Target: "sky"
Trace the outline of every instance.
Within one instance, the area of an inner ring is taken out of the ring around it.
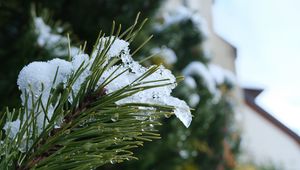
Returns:
[[[213,11],[215,31],[232,44],[238,48],[238,56],[236,62],[238,80],[243,87],[254,87],[264,89],[264,92],[258,97],[256,102],[267,111],[286,125],[300,135],[300,42],[300,0],[215,0]]]

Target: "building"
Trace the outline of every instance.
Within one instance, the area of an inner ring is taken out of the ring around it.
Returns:
[[[243,141],[242,146],[243,155],[242,157],[243,161],[253,161],[259,164],[270,163],[276,165],[274,166],[282,167],[289,170],[296,170],[300,169],[300,137],[271,115],[262,108],[255,103],[256,97],[264,90],[258,89],[254,89],[244,88],[244,98],[245,104],[243,108],[243,130],[242,137]]]

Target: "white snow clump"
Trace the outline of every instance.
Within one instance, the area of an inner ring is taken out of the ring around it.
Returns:
[[[160,48],[155,48],[151,49],[150,53],[151,52],[153,54],[157,54],[161,56],[162,56],[163,59],[165,64],[170,65],[172,65],[176,63],[177,61],[177,57],[174,51],[171,49],[167,47],[164,46]]]
[[[189,97],[188,102],[191,107],[193,107],[197,106],[200,101],[200,95],[196,93],[192,93]]]
[[[156,25],[155,27],[157,31],[160,31],[171,25],[175,24],[188,20],[190,20],[195,24],[199,31],[200,31],[203,33],[204,37],[208,37],[209,33],[208,27],[206,22],[204,18],[197,12],[192,10],[192,9],[182,6],[180,6],[170,11],[163,15],[164,21],[165,22],[161,25]]]
[[[124,63],[128,63],[128,60],[132,60],[131,59],[127,57],[131,55],[129,53],[130,51],[129,46],[129,42],[119,39],[113,36],[110,37],[106,37],[100,38],[98,44],[97,43],[96,48],[92,53],[92,60],[101,52],[104,50],[107,45],[110,45],[110,47],[106,55],[107,56],[106,61],[104,64],[105,65],[107,64],[109,60],[115,57],[120,58],[121,58],[122,62]]]
[[[193,77],[191,76],[199,76],[202,80],[211,94],[215,96],[214,97],[213,102],[217,102],[219,101],[221,96],[221,92],[218,88],[220,85],[228,83],[232,85],[236,84],[236,80],[234,74],[228,70],[224,69],[219,66],[214,64],[210,64],[206,67],[203,63],[196,61],[194,61],[184,68],[183,73],[184,76],[186,77],[184,83],[189,87],[193,89],[195,89],[196,83]],[[190,99],[190,101],[197,101],[199,99],[196,99],[197,97],[191,95],[190,97],[194,99]],[[189,104],[194,103],[192,102]]]
[[[8,134],[10,138],[14,138],[17,134],[20,128],[20,120],[18,119],[16,120],[11,122],[7,122],[3,128],[6,132],[6,134]]]
[[[35,32],[37,35],[37,44],[41,47],[43,47],[50,51],[56,56],[58,57],[67,56],[69,52],[68,48],[68,41],[67,37],[63,36],[59,34],[54,33],[49,25],[45,24],[44,20],[40,17],[35,17],[34,20]],[[71,46],[70,50],[71,56],[72,56],[78,53],[79,51],[80,50],[76,47]],[[62,32],[62,29],[61,26],[58,30],[58,32]]]
[[[49,98],[51,94],[50,93],[51,89],[59,84],[63,84],[64,87],[68,79],[72,72],[72,66],[70,62],[60,59],[54,59],[47,62],[33,62],[26,66],[20,71],[17,82],[18,86],[22,93],[21,96],[23,106],[26,102],[27,104],[26,106],[29,112],[32,111],[36,112],[37,120],[37,126],[41,129],[43,125],[45,117],[44,115],[46,114],[49,119],[51,119],[54,110],[57,104],[51,105],[47,108],[47,113],[45,113],[42,108],[34,107],[33,103],[36,103],[41,96],[41,102],[45,108]],[[25,101],[28,94],[27,102]],[[56,72],[57,73],[56,80],[55,78]],[[48,122],[46,120],[46,125]]]
[[[210,72],[214,78],[217,84],[219,85],[223,84],[228,83],[233,85],[236,84],[236,78],[232,72],[217,65],[213,64],[209,64],[208,67],[208,68]]]
[[[197,61],[193,61],[195,62],[192,62],[184,68],[183,73],[184,76],[197,76],[201,77],[203,81],[206,85],[211,94],[216,94],[217,92],[216,83],[214,79],[211,74],[207,68],[203,63]]]
[[[192,118],[188,105],[183,101],[171,96],[172,89],[176,88],[176,78],[172,75],[171,71],[167,69],[162,66],[160,66],[158,70],[143,80],[143,82],[159,80],[167,79],[168,81],[147,83],[146,85],[153,85],[170,84],[160,87],[153,88],[141,91],[133,95],[121,100],[117,102],[117,104],[132,103],[140,103],[159,104],[173,106],[175,107],[174,113],[183,123],[187,127],[190,125]],[[144,67],[137,62],[133,60],[129,52],[128,44],[123,41],[125,40],[116,39],[112,45],[117,47],[119,54],[114,53],[112,52],[107,54],[115,54],[108,57],[120,57],[122,62],[121,67],[120,65],[114,66],[107,70],[102,76],[99,83],[100,84],[111,74],[117,75],[124,71],[126,71],[115,79],[109,84],[105,87],[108,93],[110,93],[120,89],[128,85],[132,84],[132,82],[148,71],[148,68]]]

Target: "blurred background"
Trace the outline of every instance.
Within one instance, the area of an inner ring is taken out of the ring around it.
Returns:
[[[141,10],[141,19],[149,18],[142,31],[131,44],[131,49],[135,49],[151,35],[155,36],[137,55],[140,60],[150,55],[154,55],[146,64],[163,64],[178,76],[184,75],[185,80],[179,83],[173,95],[185,100],[194,109],[192,125],[187,129],[177,120],[173,118],[162,120],[163,124],[159,129],[163,139],[147,143],[134,151],[139,159],[120,164],[109,164],[99,169],[191,170],[252,170],[256,169],[267,170],[300,170],[300,101],[299,58],[300,2],[293,0],[253,0],[249,1],[229,0],[94,0],[87,1],[72,0],[22,0],[1,0],[0,5],[0,108],[21,106],[16,82],[18,74],[23,66],[33,61],[41,60],[45,61],[57,57],[67,59],[69,55],[67,34],[70,35],[71,45],[70,52],[78,50],[80,45],[87,41],[86,52],[90,52],[100,30],[109,34],[113,20],[122,25],[123,31],[134,23],[135,16]]]

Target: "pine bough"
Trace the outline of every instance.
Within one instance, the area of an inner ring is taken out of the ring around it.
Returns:
[[[148,68],[142,66],[140,62],[135,61],[132,57],[140,48],[131,53],[128,45],[138,33],[145,22],[143,22],[137,27],[137,22],[121,34],[121,26],[116,31],[114,23],[110,36],[100,33],[91,55],[84,54],[84,47],[75,55],[70,55],[69,61],[56,58],[46,62],[33,62],[23,68],[19,75],[17,83],[21,92],[22,108],[16,109],[7,109],[1,115],[0,125],[3,129],[0,134],[0,169],[45,169],[49,170],[70,169],[94,169],[107,163],[117,163],[136,158],[130,150],[142,145],[144,141],[161,138],[154,127],[159,124],[158,118],[175,114],[187,128],[190,124],[192,117],[189,108],[185,102],[170,95],[176,84],[176,79],[170,71],[161,66],[154,65]],[[150,38],[142,46],[147,42]]]

